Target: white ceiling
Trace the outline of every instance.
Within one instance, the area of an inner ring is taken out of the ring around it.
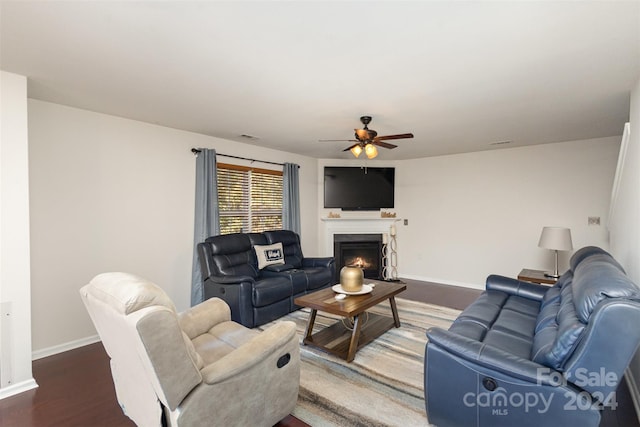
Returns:
[[[400,140],[395,150],[380,149],[379,159],[402,159],[619,135],[629,114],[629,92],[640,73],[640,1],[621,2],[551,1],[523,2],[352,2],[266,1],[206,2],[174,1],[116,2],[2,1],[0,12],[0,69],[28,76],[29,97],[320,158],[352,158],[351,154],[340,151],[350,143],[321,142],[317,139],[351,139],[362,115],[374,116],[370,127],[381,135],[414,132],[414,140]],[[252,141],[241,137],[242,133],[260,138]],[[504,140],[514,141],[507,145],[489,145]]]

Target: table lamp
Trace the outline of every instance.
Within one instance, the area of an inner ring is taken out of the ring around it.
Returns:
[[[553,273],[546,272],[544,276],[556,278],[559,278],[558,267],[558,251],[568,251],[573,249],[570,229],[563,227],[543,227],[538,246],[542,248],[554,250],[555,252],[555,267]]]

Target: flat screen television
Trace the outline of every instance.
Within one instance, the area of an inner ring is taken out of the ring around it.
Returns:
[[[394,192],[395,168],[389,167],[333,167],[325,166],[324,171],[324,208],[340,208],[344,210],[377,210],[383,208],[394,208]]]

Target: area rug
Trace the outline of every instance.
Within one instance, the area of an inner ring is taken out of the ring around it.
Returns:
[[[358,351],[353,362],[349,363],[337,357],[317,349],[302,345],[302,341],[310,309],[299,310],[280,319],[295,321],[301,344],[301,375],[298,403],[293,413],[295,417],[314,427],[339,426],[428,426],[425,409],[423,387],[424,352],[426,341],[426,329],[435,326],[447,328],[460,312],[453,309],[396,298],[401,327],[392,329]],[[318,311],[314,328],[314,332],[335,322],[337,317]],[[391,315],[389,304],[385,302],[371,309],[373,313]]]

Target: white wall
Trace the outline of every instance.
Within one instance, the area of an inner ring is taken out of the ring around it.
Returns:
[[[25,77],[0,71],[0,398],[17,393],[36,386],[32,376],[31,361],[31,304],[29,238],[29,202],[28,159],[27,82]]]
[[[553,265],[553,252],[537,247],[542,226],[565,226],[571,228],[574,249],[590,244],[608,248],[608,238],[605,226],[609,209],[609,200],[620,138],[614,137],[498,150],[406,161],[397,170],[397,199],[402,217],[410,219],[408,227],[399,227],[398,248],[398,263],[401,276],[482,288],[487,275],[493,273],[515,277],[522,268],[551,269]],[[602,226],[587,226],[588,216],[600,216]],[[566,268],[569,252],[560,257],[560,269]]]
[[[315,193],[317,175],[315,159],[87,111],[36,100],[29,100],[29,114],[32,284],[33,346],[37,357],[82,344],[82,340],[96,334],[78,294],[78,289],[99,273],[107,271],[127,271],[149,278],[165,289],[180,311],[189,306],[193,230],[195,162],[191,147],[214,148],[221,153],[278,162],[289,161],[300,165],[300,183],[303,251],[310,256],[314,255],[317,230]],[[228,163],[240,163],[231,159],[220,159]]]
[[[624,162],[619,165],[620,178],[616,202],[612,209],[612,217],[610,223],[611,254],[622,264],[629,276],[636,284],[640,284],[640,135],[640,78],[636,83],[631,93],[630,116],[630,133]],[[635,400],[636,409],[640,414],[640,351],[632,361],[630,368],[630,378],[629,385]]]

